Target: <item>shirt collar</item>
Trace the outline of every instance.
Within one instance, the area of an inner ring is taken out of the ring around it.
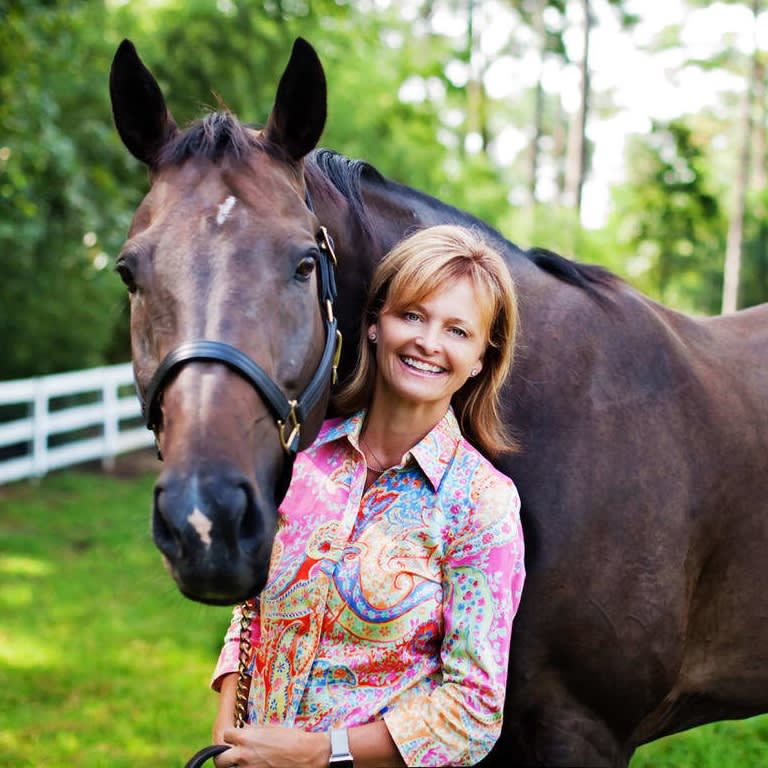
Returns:
[[[453,409],[449,407],[447,412],[425,437],[407,453],[413,458],[427,478],[435,491],[439,488],[441,481],[455,454],[462,437]],[[316,440],[316,445],[320,445],[341,439],[346,437],[351,444],[359,450],[359,438],[365,415],[364,409],[345,419],[335,419],[327,423]]]

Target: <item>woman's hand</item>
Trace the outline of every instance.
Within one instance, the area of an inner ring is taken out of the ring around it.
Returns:
[[[309,733],[294,728],[272,725],[263,726],[246,726],[242,728],[226,727],[217,743],[230,744],[231,748],[215,758],[216,768],[229,768],[233,766],[240,768],[283,768],[327,768],[330,756],[330,739],[327,733]]]

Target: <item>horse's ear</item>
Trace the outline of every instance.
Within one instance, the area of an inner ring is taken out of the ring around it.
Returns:
[[[266,124],[265,133],[269,140],[283,147],[291,158],[298,161],[307,154],[317,145],[325,125],[326,117],[326,81],[321,63],[313,47],[304,39],[298,37],[294,43],[289,61],[279,83],[274,106]]]
[[[114,57],[110,72],[109,86],[115,125],[124,144],[133,155],[151,168],[155,166],[160,150],[177,132],[176,124],[167,108],[166,103],[158,83],[139,57],[133,44],[128,40],[123,40]]]

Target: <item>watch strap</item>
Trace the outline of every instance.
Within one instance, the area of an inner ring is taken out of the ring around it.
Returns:
[[[332,768],[353,768],[354,765],[352,756],[349,747],[348,733],[346,728],[340,728],[338,729],[331,729],[329,733],[331,745],[331,754],[329,764]]]

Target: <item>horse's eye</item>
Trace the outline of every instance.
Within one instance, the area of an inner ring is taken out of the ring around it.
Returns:
[[[125,259],[119,258],[116,263],[115,270],[118,274],[130,293],[136,292],[136,285],[132,270],[129,267]]]
[[[296,268],[295,275],[297,279],[304,280],[309,279],[316,266],[316,259],[311,256],[306,256],[301,259]]]

